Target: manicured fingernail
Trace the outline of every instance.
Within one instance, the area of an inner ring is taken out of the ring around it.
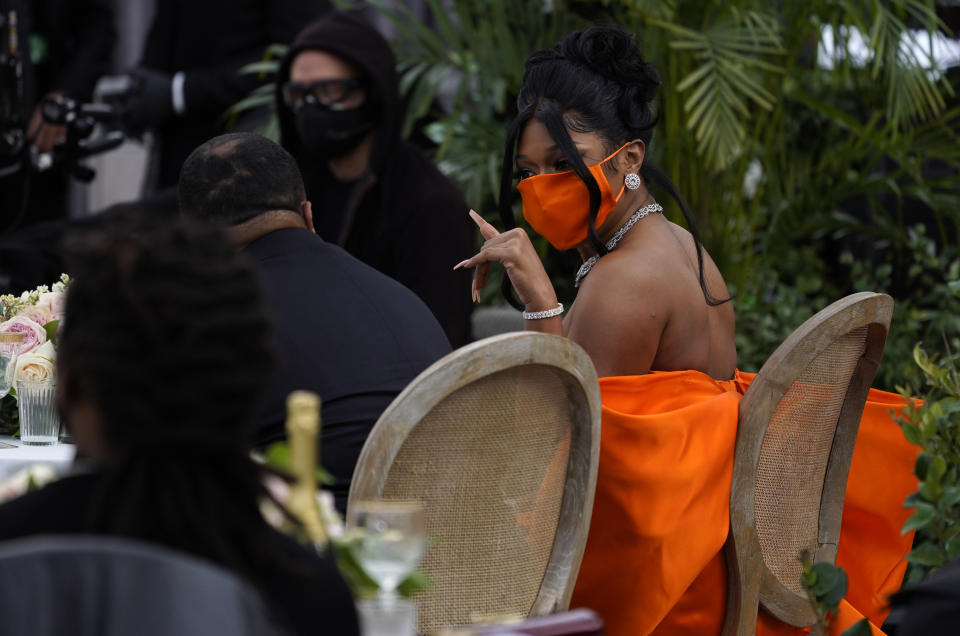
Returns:
[[[462,261],[456,265],[455,265],[453,269],[456,270],[466,265],[469,260],[470,259],[465,259],[467,260]]]

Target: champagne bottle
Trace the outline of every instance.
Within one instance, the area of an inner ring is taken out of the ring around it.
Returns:
[[[285,507],[301,524],[297,531],[301,538],[320,548],[327,546],[328,538],[317,498],[317,458],[320,423],[320,399],[315,393],[304,391],[294,391],[287,397],[287,419],[286,424],[289,453],[289,468],[296,480],[292,487]]]

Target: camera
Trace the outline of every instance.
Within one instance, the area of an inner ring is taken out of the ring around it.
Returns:
[[[92,181],[96,172],[81,163],[82,159],[113,149],[124,141],[124,134],[118,130],[110,130],[97,137],[92,137],[98,124],[114,124],[119,120],[114,108],[105,104],[83,104],[64,96],[46,98],[41,104],[41,114],[45,122],[54,125],[65,125],[66,137],[55,145],[52,153],[40,153],[26,141],[24,90],[24,60],[20,44],[25,38],[19,27],[17,11],[0,12],[0,179],[24,170],[32,172],[41,172],[62,164],[73,177],[85,182]]]
[[[41,103],[41,114],[45,122],[56,125],[66,125],[66,139],[56,144],[52,154],[41,154],[31,147],[30,156],[31,167],[35,170],[42,171],[61,163],[66,164],[71,175],[83,182],[90,182],[95,176],[95,172],[90,168],[82,164],[80,160],[115,148],[124,142],[124,134],[118,130],[111,130],[95,138],[91,138],[97,124],[112,124],[116,122],[117,116],[112,107],[104,104],[82,104],[63,96],[44,99]]]

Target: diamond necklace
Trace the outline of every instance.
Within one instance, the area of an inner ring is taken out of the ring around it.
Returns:
[[[611,239],[606,242],[605,246],[608,252],[613,250],[628,231],[638,222],[650,213],[659,212],[663,211],[662,206],[657,203],[653,203],[642,207],[635,212],[616,232]],[[585,261],[578,270],[575,280],[575,287],[579,287],[582,280],[591,270],[599,259],[601,255],[594,255]]]

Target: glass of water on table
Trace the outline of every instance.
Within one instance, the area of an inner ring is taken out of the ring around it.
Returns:
[[[382,622],[393,624],[394,634],[415,630],[415,607],[412,603],[399,600],[396,591],[399,584],[415,570],[424,553],[426,544],[426,527],[423,506],[417,501],[404,501],[371,500],[358,502],[350,508],[347,522],[350,529],[360,536],[354,555],[363,569],[379,585],[379,594],[376,603],[361,603],[359,607],[364,634],[383,634],[376,624]]]

